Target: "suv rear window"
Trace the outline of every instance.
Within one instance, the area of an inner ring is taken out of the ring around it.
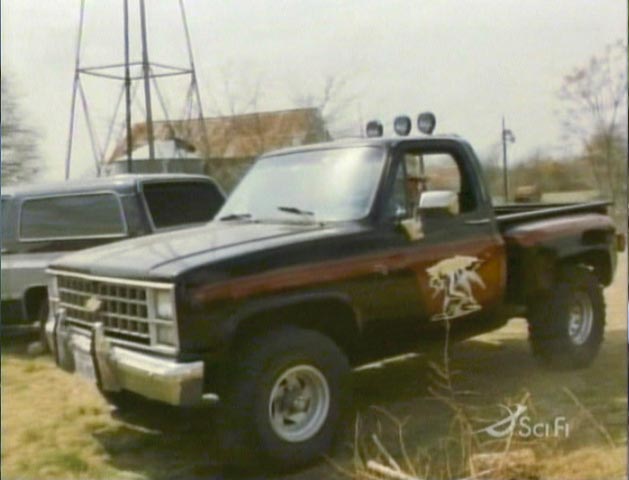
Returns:
[[[210,221],[221,207],[224,201],[223,196],[215,184],[208,182],[194,182],[162,183],[152,182],[144,184],[143,188],[145,197],[154,226],[158,229],[172,227],[180,225],[200,223],[206,223]]]
[[[20,238],[26,240],[63,239],[125,235],[126,229],[119,199],[114,194],[103,193],[101,194],[68,195],[33,198],[25,200],[22,205],[20,217]]]

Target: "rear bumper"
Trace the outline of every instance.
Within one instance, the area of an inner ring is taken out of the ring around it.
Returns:
[[[204,365],[203,361],[181,362],[113,345],[104,335],[102,325],[97,324],[91,333],[87,334],[65,325],[63,319],[64,312],[61,308],[59,314],[48,322],[46,330],[52,345],[57,364],[66,371],[73,372],[77,370],[76,357],[91,358],[94,379],[99,389],[105,393],[126,390],[150,399],[173,405],[197,405],[212,395],[203,395],[204,375]]]

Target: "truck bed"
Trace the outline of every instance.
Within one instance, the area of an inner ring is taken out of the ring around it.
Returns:
[[[501,231],[511,228],[516,224],[545,219],[573,214],[579,214],[594,213],[606,215],[610,202],[605,200],[579,203],[558,203],[554,204],[542,203],[512,204],[494,207],[497,222]]]
[[[507,285],[507,296],[513,303],[522,303],[539,288],[550,288],[554,283],[554,266],[559,262],[570,261],[576,263],[583,263],[593,267],[602,285],[608,285],[611,281],[616,264],[615,245],[615,228],[612,220],[607,214],[608,201],[595,201],[590,202],[567,204],[524,204],[500,206],[495,208],[496,220],[507,247],[508,278]]]

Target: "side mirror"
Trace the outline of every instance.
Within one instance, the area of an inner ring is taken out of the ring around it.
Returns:
[[[459,212],[459,199],[457,193],[450,191],[440,190],[438,191],[428,191],[421,194],[419,201],[419,212],[431,215],[436,214],[442,214],[457,215]]]

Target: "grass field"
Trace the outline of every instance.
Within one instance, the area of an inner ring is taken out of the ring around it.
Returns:
[[[149,479],[202,479],[225,478],[213,454],[215,443],[211,410],[178,410],[143,403],[123,416],[106,405],[93,386],[55,368],[51,359],[45,356],[32,358],[23,353],[24,345],[8,345],[5,340],[2,355],[2,478],[9,479]],[[519,478],[594,479],[626,478],[627,412],[627,285],[626,256],[622,256],[615,284],[607,290],[608,324],[605,343],[592,368],[575,372],[550,372],[538,366],[529,355],[525,321],[515,320],[501,330],[465,342],[453,348],[451,365],[455,389],[468,392],[457,397],[457,401],[479,421],[478,428],[504,417],[498,405],[528,398],[529,411],[536,420],[544,421],[564,415],[570,426],[570,436],[562,439],[514,440],[512,449],[530,448],[536,460],[528,463]],[[456,455],[457,444],[446,443],[459,435],[452,429],[453,409],[428,391],[434,377],[425,359],[417,357],[360,371],[355,373],[356,409],[361,421],[348,424],[338,447],[329,460],[301,472],[282,477],[297,480],[329,478],[368,478],[357,473],[374,448],[374,436],[408,472],[412,468],[423,473],[434,451]],[[434,470],[426,475],[432,478],[445,475],[443,470]],[[402,435],[390,417],[404,423]],[[252,478],[269,478],[261,474]]]

